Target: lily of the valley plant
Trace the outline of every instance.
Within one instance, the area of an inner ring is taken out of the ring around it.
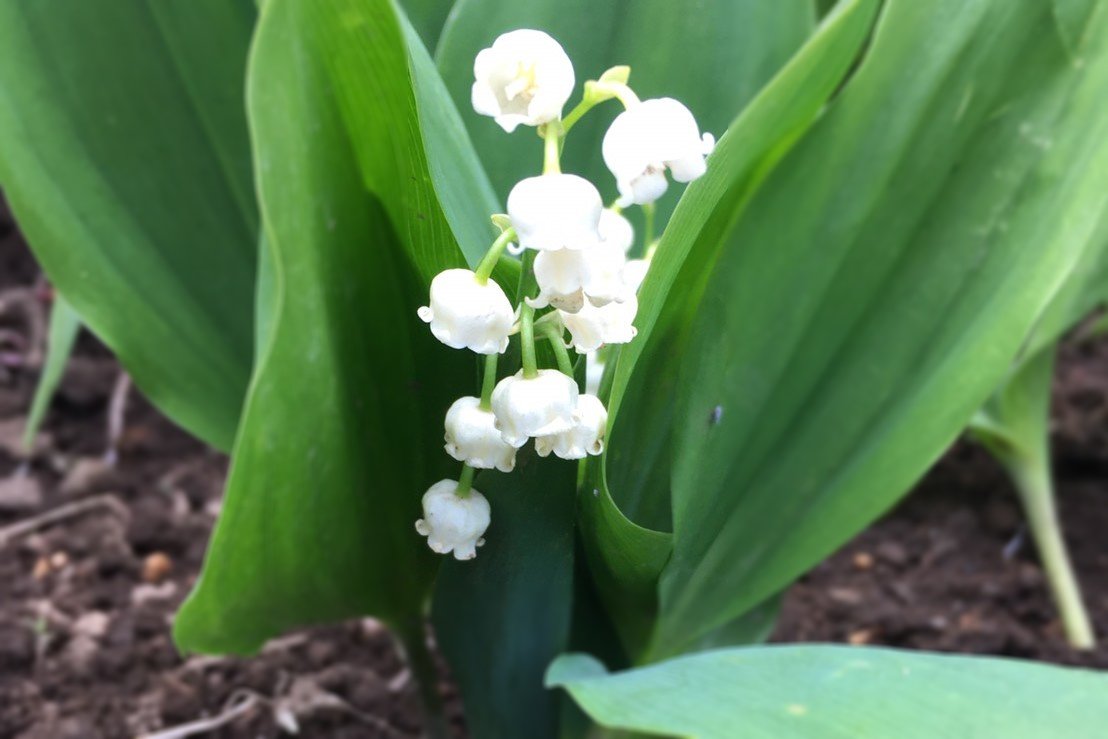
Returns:
[[[1046,415],[1052,352],[1063,334],[1108,298],[1108,0],[749,0],[568,2],[564,0],[217,0],[54,3],[0,0],[0,186],[65,307],[58,326],[86,325],[109,346],[153,403],[189,432],[232,455],[225,496],[203,570],[173,627],[182,651],[251,654],[272,638],[308,624],[372,616],[390,625],[421,685],[429,734],[446,734],[437,657],[448,662],[472,737],[578,738],[616,732],[699,737],[1096,737],[1108,726],[1108,681],[1102,673],[999,659],[870,648],[767,644],[788,586],[896,503],[967,426],[1012,472],[1070,641],[1085,648],[1096,640],[1065,550],[1050,484]]]
[[[700,132],[691,111],[673,98],[641,100],[627,84],[629,67],[616,67],[586,84],[584,97],[563,121],[562,112],[574,88],[574,66],[558,42],[539,30],[518,30],[503,34],[476,56],[472,94],[473,108],[510,132],[520,124],[537,127],[544,143],[543,172],[516,183],[507,198],[508,214],[489,214],[501,231],[475,270],[452,269],[441,272],[430,283],[430,304],[417,311],[438,340],[452,348],[469,350],[485,357],[480,397],[466,396],[453,402],[445,416],[445,452],[463,464],[459,480],[439,480],[423,496],[423,516],[415,525],[433,551],[473,559],[491,519],[489,502],[471,485],[476,469],[514,470],[517,451],[532,439],[538,455],[577,461],[603,452],[608,413],[598,396],[580,391],[568,349],[587,356],[593,378],[603,370],[602,347],[627,343],[635,337],[636,294],[656,245],[648,231],[641,259],[627,259],[634,244],[634,229],[620,211],[634,202],[653,220],[654,202],[667,190],[666,170],[682,183],[703,175],[715,139]],[[620,197],[607,209],[596,186],[580,176],[561,172],[561,151],[571,127],[598,103],[615,98],[625,106],[603,137],[603,158],[618,183]],[[491,274],[505,250],[524,255],[518,302],[515,306]],[[498,357],[508,349],[510,335],[519,334],[522,368],[497,382]],[[556,358],[557,368],[538,367],[535,340],[548,340]]]

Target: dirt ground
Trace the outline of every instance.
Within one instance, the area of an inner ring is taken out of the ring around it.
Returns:
[[[170,639],[170,619],[197,574],[219,503],[226,460],[173,427],[130,391],[114,466],[106,466],[109,409],[121,376],[117,364],[92,338],[83,335],[30,463],[18,445],[41,358],[41,322],[50,294],[7,212],[0,204],[0,530],[64,506],[80,506],[74,513],[0,544],[0,739],[111,739],[133,736],[238,710],[237,718],[205,737],[278,737],[282,723],[305,737],[390,737],[419,735],[414,686],[392,638],[372,620],[303,631],[273,643],[253,659],[179,656]],[[774,640],[847,642],[1002,655],[1108,668],[1108,645],[1086,654],[1066,648],[1012,492],[992,461],[975,447],[959,444],[902,505],[800,581],[790,592]],[[1108,369],[1108,341],[1067,346],[1060,366],[1056,405],[1056,435],[1061,507],[1076,565],[1100,634],[1108,635]],[[449,684],[444,686],[449,704],[458,706]]]

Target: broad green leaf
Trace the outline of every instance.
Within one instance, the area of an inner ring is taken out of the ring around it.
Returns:
[[[1050,739],[1056,737],[1094,739],[1108,724],[1108,674],[1005,659],[943,655],[885,649],[803,645],[721,650],[680,658],[644,668],[610,674],[594,658],[583,654],[564,655],[552,664],[546,678],[550,687],[564,687],[594,720],[606,727],[694,739],[865,739],[958,737],[962,739]]]
[[[543,689],[542,677],[551,660],[568,647],[573,599],[574,549],[573,517],[575,465],[556,459],[542,460],[529,453],[520,455],[518,467],[511,475],[493,472],[481,473],[474,484],[490,501],[493,519],[477,558],[467,562],[447,561],[441,569],[434,592],[433,617],[437,638],[461,690],[468,728],[473,737],[555,737],[558,729],[557,696]]]
[[[1099,0],[1051,0],[1055,24],[1064,44],[1075,59],[1079,59],[1081,54],[1081,47],[1088,42],[1086,31],[1090,29],[1089,21]]]
[[[0,0],[0,182],[39,261],[91,330],[115,352],[142,390],[160,409],[191,432],[224,449],[231,447],[252,360],[252,310],[258,225],[250,173],[250,155],[242,101],[244,64],[255,13],[252,0],[215,0],[53,3]]]
[[[625,64],[632,66],[630,85],[644,98],[668,96],[681,100],[689,107],[704,130],[721,133],[742,107],[796,50],[811,31],[815,10],[810,0],[767,2],[760,0],[707,0],[693,6],[670,0],[459,0],[445,27],[436,54],[438,65],[502,200],[515,183],[542,170],[542,146],[533,128],[522,126],[509,136],[490,118],[478,115],[472,108],[473,63],[477,53],[506,31],[530,27],[548,32],[563,45],[573,63],[578,87],[566,110],[578,101],[584,80],[594,79],[611,66]],[[604,131],[620,109],[613,101],[589,114],[567,137],[562,169],[590,178],[607,198],[615,196],[615,182],[600,158],[600,144]],[[675,185],[660,205],[664,215],[672,207],[682,186]]]
[[[34,442],[45,416],[63,375],[82,324],[80,318],[60,293],[55,293],[49,321],[46,352],[46,356],[27,417],[23,440],[24,447],[29,451],[34,447]]]
[[[265,338],[243,415],[226,496],[201,579],[179,615],[175,635],[184,649],[249,653],[273,635],[296,625],[372,613],[394,624],[408,624],[419,611],[437,561],[413,528],[423,492],[434,482],[457,474],[457,465],[442,451],[442,416],[453,399],[474,389],[473,357],[438,344],[415,313],[435,272],[465,263],[457,239],[472,257],[485,249],[479,230],[488,229],[489,189],[442,88],[424,74],[433,67],[413,31],[389,0],[266,0],[251,56],[248,105],[267,249],[258,311],[265,316]],[[445,104],[425,105],[436,94]]]
[[[1094,310],[1108,305],[1108,208],[1105,208],[1099,223],[1076,265],[1037,322],[1033,332],[1021,355],[1028,360],[1049,349],[1067,332]]]
[[[660,244],[640,294],[637,340],[622,348],[617,361],[609,407],[613,428],[606,458],[612,496],[622,511],[638,524],[658,529],[671,529],[669,478],[673,402],[679,361],[688,337],[688,327],[731,223],[737,218],[760,182],[804,132],[846,75],[870,29],[878,4],[869,0],[843,2],[795,57],[734,122],[711,157],[707,174],[690,186]]]
[[[593,572],[597,573],[601,594],[620,627],[628,650],[638,651],[652,622],[658,574],[671,553],[671,535],[662,532],[669,522],[668,446],[679,346],[694,309],[698,284],[716,261],[728,224],[737,217],[751,192],[812,121],[846,74],[870,28],[877,6],[875,0],[851,0],[825,21],[805,46],[741,114],[721,140],[710,160],[707,174],[692,185],[675,212],[640,293],[637,340],[623,347],[616,362],[608,409],[612,427],[603,466],[592,465],[591,482],[579,501],[583,538]]]
[[[1051,21],[1049,5],[983,0],[922,3],[889,1],[866,59],[828,111],[770,174],[735,224],[705,289],[678,382],[673,480],[674,553],[661,580],[661,617],[652,655],[668,654],[780,589],[890,506],[944,450],[1005,374],[1030,327],[1075,264],[1108,205],[1108,109],[1102,103],[1108,79],[1108,3],[1098,3],[1083,64],[1074,65],[1056,36],[1040,32]]]

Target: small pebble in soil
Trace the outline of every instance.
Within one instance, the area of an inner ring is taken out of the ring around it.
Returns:
[[[173,563],[171,558],[163,552],[158,551],[150,554],[144,559],[142,570],[142,578],[146,583],[155,584],[159,583],[167,577],[171,572],[173,568]]]
[[[853,557],[852,561],[855,568],[859,570],[870,570],[874,564],[874,558],[869,552],[858,552]]]

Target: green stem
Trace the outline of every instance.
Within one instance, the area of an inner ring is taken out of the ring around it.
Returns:
[[[501,255],[509,243],[516,239],[517,234],[514,228],[509,227],[498,236],[484,256],[475,273],[478,281],[482,284],[486,284],[495,267]]]
[[[550,122],[544,128],[544,165],[543,174],[557,174],[561,173],[560,164],[560,142],[562,135],[562,130],[557,122]]]
[[[480,408],[487,411],[491,409],[491,395],[496,383],[497,367],[499,354],[493,353],[486,355],[480,402]]]
[[[641,206],[644,218],[644,229],[643,252],[644,256],[647,254],[654,240],[655,208],[655,203],[646,203]]]
[[[1078,649],[1092,649],[1095,643],[1093,631],[1065,545],[1055,504],[1053,486],[1048,465],[1045,461],[1024,457],[1009,460],[1008,466],[1018,491],[1036,546],[1061,617],[1067,640]]]
[[[404,648],[410,668],[420,691],[426,724],[424,735],[433,739],[447,739],[451,734],[438,687],[439,674],[433,657],[427,647],[422,620],[415,618],[396,624],[394,629]]]
[[[521,318],[520,327],[522,363],[523,375],[525,379],[534,379],[537,375],[537,366],[534,341],[534,309],[524,301],[521,307]]]
[[[636,93],[626,84],[614,82],[598,82],[594,83],[593,90],[600,93],[608,98],[613,97],[618,98],[625,109],[631,108],[641,102]]]
[[[579,120],[590,110],[597,105],[599,101],[585,97],[579,102],[561,122],[562,136],[564,137],[572,127]]]
[[[456,489],[455,494],[459,497],[463,498],[469,495],[475,474],[476,469],[464,463]]]
[[[564,338],[562,332],[552,324],[547,324],[542,328],[546,337],[550,342],[556,356],[558,365],[561,372],[573,378],[573,366],[564,342]]]

